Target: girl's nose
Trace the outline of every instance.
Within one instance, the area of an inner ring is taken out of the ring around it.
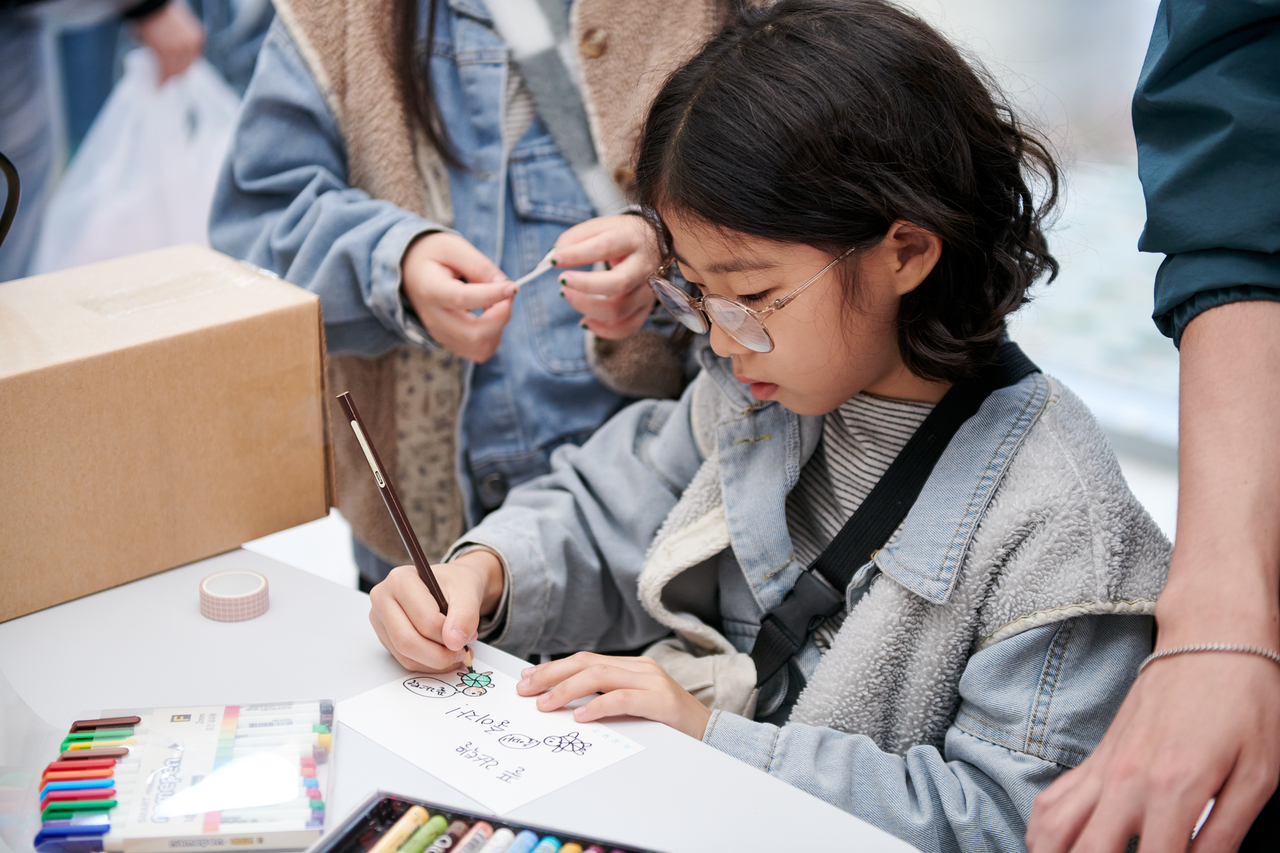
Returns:
[[[722,330],[716,323],[710,322],[709,342],[714,352],[719,356],[729,359],[735,355],[741,355],[751,351]]]

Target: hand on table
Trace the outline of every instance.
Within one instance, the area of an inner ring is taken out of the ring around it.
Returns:
[[[170,0],[163,7],[135,23],[135,36],[139,42],[153,51],[158,59],[161,85],[170,78],[184,72],[201,54],[206,34],[201,23],[181,0]]]
[[[592,219],[570,228],[558,239],[552,257],[558,267],[563,269],[558,276],[564,296],[574,308],[583,314],[588,329],[600,338],[615,339],[626,337],[639,329],[652,308],[655,298],[647,283],[648,276],[657,270],[661,257],[656,235],[653,229],[642,217],[625,214]],[[593,264],[600,261],[608,262],[610,269],[597,272],[571,270],[566,268]]]
[[[503,329],[510,317],[515,288],[498,267],[461,236],[446,232],[436,232],[421,237],[410,245],[402,261],[403,291],[427,331],[444,348],[473,362],[482,363],[492,356],[500,342]],[[479,315],[472,313],[475,309],[483,309]]]
[[[452,562],[431,567],[448,602],[449,617],[442,616],[435,601],[413,566],[398,566],[370,592],[371,608],[369,619],[380,641],[400,664],[410,671],[445,671],[463,661],[467,653],[464,646],[476,640],[480,616],[496,611],[505,583],[501,562],[490,551],[474,550]]]
[[[538,695],[537,707],[544,711],[556,710],[577,699],[597,693],[604,693],[572,712],[576,721],[585,723],[612,716],[630,715],[663,723],[697,739],[702,739],[711,711],[676,682],[653,659],[646,657],[619,657],[580,652],[571,657],[530,667],[522,671],[516,691],[525,696]]]
[[[1141,835],[1140,853],[1183,852],[1208,799],[1216,797],[1215,808],[1190,849],[1198,853],[1235,850],[1274,788],[1280,768],[1280,667],[1267,659],[1242,654],[1212,653],[1181,655],[1156,661],[1139,677],[1100,744],[1083,764],[1063,776],[1035,800],[1026,840],[1031,853],[1121,850],[1129,837]]]

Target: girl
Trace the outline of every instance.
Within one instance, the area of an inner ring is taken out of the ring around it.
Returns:
[[[281,0],[245,100],[211,216],[211,242],[217,248],[276,272],[322,298],[333,388],[354,392],[428,554],[439,556],[465,529],[500,504],[510,486],[547,471],[554,447],[582,441],[629,397],[658,390],[596,379],[589,361],[587,328],[601,338],[625,338],[644,322],[654,299],[644,280],[659,258],[653,232],[635,215],[602,216],[567,162],[484,3],[479,0]],[[581,103],[581,134],[610,163],[622,141],[633,140],[657,81],[646,83],[645,64],[672,69],[690,54],[660,47],[690,21],[715,20],[712,0],[668,13],[637,42],[599,24],[618,16],[619,0],[585,0],[570,27],[567,3],[543,3],[547,27],[578,48],[550,52],[558,62],[577,56],[584,98],[599,100],[590,129]],[[407,559],[349,429],[336,429],[338,505],[354,528],[362,588],[382,580],[394,559]],[[512,281],[530,272],[554,245],[556,268],[527,283],[517,298]],[[601,169],[601,181],[628,190],[629,171]],[[610,270],[571,269],[601,261],[612,263]],[[629,51],[608,50],[608,36]]]
[[[442,669],[477,635],[517,654],[626,649],[674,632],[639,659],[583,653],[525,669],[518,689],[547,711],[592,696],[574,715],[581,722],[624,713],[661,721],[855,814],[924,850],[1019,849],[1035,794],[1091,752],[1151,646],[1152,607],[1163,582],[1170,546],[1127,489],[1103,434],[1079,400],[1053,379],[1022,367],[1004,339],[1006,321],[1037,277],[1056,268],[1040,226],[1057,190],[1054,162],[951,46],[923,23],[877,0],[788,0],[732,24],[667,81],[649,113],[635,171],[641,199],[660,229],[668,257],[650,285],[680,321],[711,336],[702,372],[678,402],[639,402],[613,418],[582,447],[557,452],[550,474],[514,491],[503,508],[463,537],[437,572],[451,607],[444,620],[410,567],[398,569],[374,593],[371,622],[385,646],[409,669]],[[912,475],[891,462],[918,458],[939,421],[961,398],[974,401],[899,524],[884,495]],[[862,504],[890,520],[882,537],[864,550],[825,551]],[[798,628],[799,642],[778,659],[778,622]],[[786,615],[808,599],[826,597],[819,617]],[[1037,208],[1031,188],[1038,174],[1049,199]]]

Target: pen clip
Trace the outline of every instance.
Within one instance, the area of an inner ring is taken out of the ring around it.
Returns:
[[[385,488],[386,483],[379,469],[363,431],[360,427],[357,421],[353,419],[350,424],[361,447],[374,476],[379,488]]]

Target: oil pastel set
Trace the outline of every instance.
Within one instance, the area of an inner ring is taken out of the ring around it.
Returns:
[[[44,769],[39,785],[41,828],[33,842],[38,853],[146,853],[191,848],[298,849],[313,843],[323,832],[334,707],[330,700],[267,704],[157,708],[110,712],[108,717],[76,721],[61,744],[59,757]]]
[[[476,658],[470,666],[451,673],[408,675],[338,704],[342,722],[501,815],[603,768],[641,752],[645,747],[601,723],[576,723],[569,709],[546,713],[537,709],[534,698],[517,695],[515,679]]]
[[[447,850],[451,853],[649,853],[641,849],[553,829],[524,824],[452,809],[416,799],[379,791],[372,794],[307,853],[442,853]]]

